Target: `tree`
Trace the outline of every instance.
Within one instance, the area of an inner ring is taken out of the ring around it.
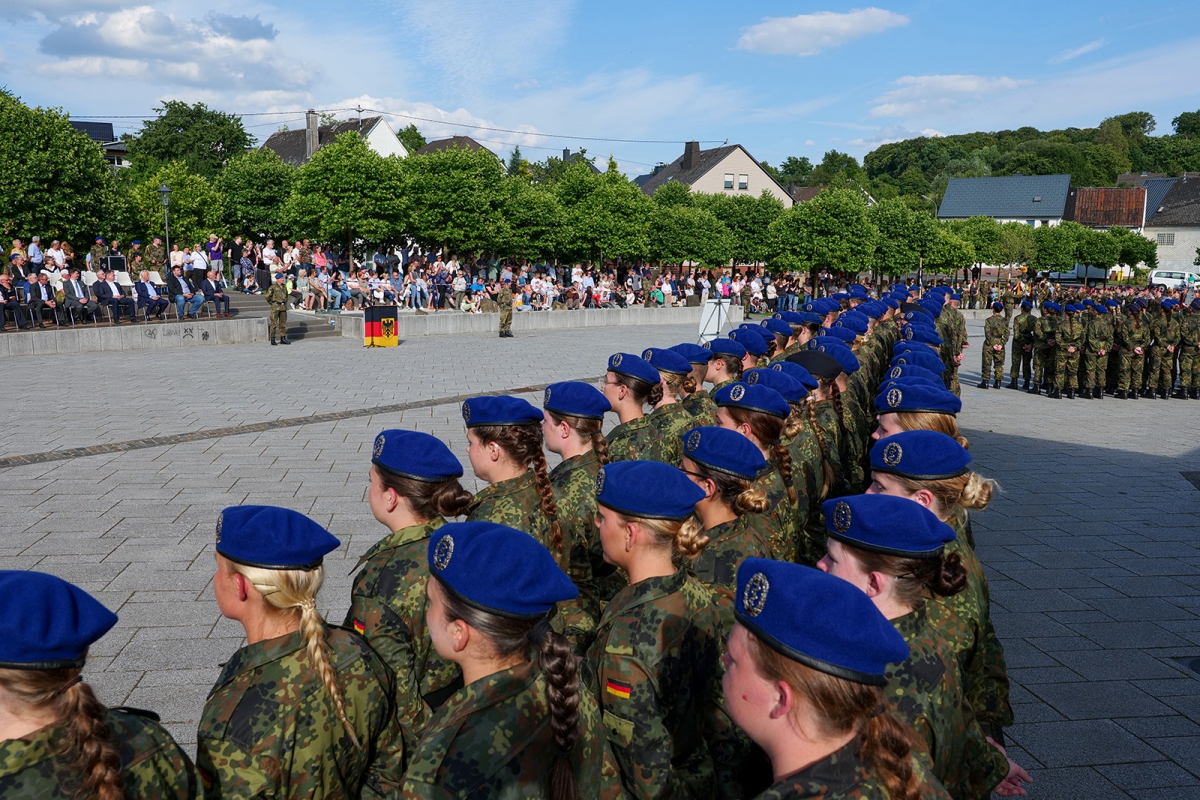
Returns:
[[[1077,263],[1102,269],[1107,273],[1111,268],[1117,265],[1120,255],[1120,245],[1116,238],[1107,231],[1099,231],[1088,228],[1084,228],[1077,232],[1075,244],[1075,259]]]
[[[975,279],[978,280],[981,264],[999,264],[1003,257],[999,250],[1001,230],[1000,224],[993,217],[977,216],[962,220],[954,220],[949,223],[951,231],[959,237],[972,244],[976,258]]]
[[[811,201],[793,206],[772,223],[770,230],[774,252],[772,267],[787,269],[810,269],[812,286],[817,286],[820,270],[840,270],[854,274],[869,268],[876,244],[877,232],[867,215],[866,203],[860,193],[852,190],[826,189]]]
[[[47,240],[55,238],[73,242],[77,249],[97,235],[106,235],[114,230],[114,207],[118,201],[114,180],[100,148],[87,137],[72,128],[65,113],[55,109],[30,108],[13,95],[0,88],[0,227],[7,238],[19,237],[26,241],[35,233]]]
[[[1189,139],[1200,137],[1200,110],[1191,112],[1183,112],[1172,120],[1172,124],[1176,135]]]
[[[1032,265],[1038,269],[1054,272],[1067,272],[1073,270],[1075,262],[1076,241],[1079,231],[1087,230],[1076,222],[1065,222],[1057,226],[1042,226],[1034,229],[1034,237],[1036,252]]]
[[[669,181],[656,190],[652,198],[656,205],[663,208],[677,206],[685,206],[689,207],[693,205],[694,197],[688,185],[678,181]]]
[[[422,135],[414,124],[410,124],[396,133],[398,137],[408,153],[413,154],[422,148],[427,144],[426,138]]]
[[[529,260],[555,258],[562,248],[565,219],[561,205],[553,192],[545,188],[531,185],[526,178],[518,176],[503,179],[499,194],[501,218],[494,244],[495,252]]]
[[[1149,136],[1156,128],[1156,121],[1150,112],[1132,112],[1110,118],[1120,124],[1126,137],[1132,141],[1139,144]]]
[[[925,265],[933,272],[953,273],[970,268],[977,261],[977,255],[972,244],[954,233],[946,226],[938,226],[935,230],[936,238]]]
[[[867,209],[867,216],[878,231],[879,235],[871,266],[878,274],[894,276],[917,271],[923,259],[928,259],[939,240],[936,222],[926,215],[918,214],[900,199],[886,199]]]
[[[1126,228],[1118,226],[1109,227],[1108,232],[1117,245],[1118,251],[1116,263],[1132,270],[1137,268],[1139,264],[1145,263],[1148,269],[1157,269],[1157,242],[1149,239]]]
[[[731,256],[735,263],[756,264],[767,260],[771,257],[770,226],[784,211],[784,204],[765,188],[757,199],[747,195],[705,194],[693,195],[696,206],[708,210],[724,224],[731,234]]]
[[[522,155],[518,144],[514,149],[510,156],[506,169],[506,173],[508,177],[519,177],[529,182],[532,178],[529,162]]]
[[[164,215],[158,190],[164,184],[171,189],[169,213],[170,236],[172,243],[180,246],[201,244],[208,241],[209,234],[225,235],[224,212],[221,196],[204,176],[191,172],[184,162],[174,162],[163,166],[146,176],[132,188],[129,198],[136,227],[132,233],[145,237],[164,234]]]
[[[1036,258],[1036,249],[1034,229],[1025,223],[1017,222],[1008,222],[1000,226],[1000,233],[995,252],[999,257],[997,263],[1003,264],[1009,267],[1026,266]]]
[[[554,191],[563,207],[567,222],[564,253],[581,258],[605,257],[634,259],[647,255],[650,218],[654,203],[641,189],[618,172],[611,170],[597,176],[583,159],[574,159],[566,165],[554,186]]]
[[[407,232],[424,245],[443,248],[452,253],[475,254],[491,248],[504,234],[500,190],[505,171],[502,163],[487,150],[473,151],[456,146],[423,155],[411,156],[403,162],[403,193],[409,208]]]
[[[788,156],[782,163],[776,172],[777,178],[783,186],[806,186],[813,170],[813,166],[807,157]]]
[[[160,114],[156,119],[145,121],[136,136],[125,136],[134,177],[138,178],[155,171],[165,164],[173,162],[183,162],[190,172],[211,179],[235,156],[242,153],[254,144],[254,139],[245,131],[240,117],[211,109],[201,102],[192,105],[172,100],[155,109]]]
[[[825,153],[822,162],[811,171],[808,180],[809,185],[822,185],[834,187],[843,187],[855,184],[861,178],[865,178],[865,174],[853,156],[833,150]]]
[[[727,228],[715,215],[705,209],[678,205],[661,205],[653,211],[648,240],[649,257],[653,260],[670,264],[681,264],[686,261],[697,262],[706,267],[720,267],[728,264],[732,247],[732,238]]]
[[[283,213],[298,169],[287,164],[271,149],[257,148],[233,158],[216,180],[215,187],[223,199],[226,227],[234,234],[250,235],[259,238],[279,238],[287,233],[283,223]]]

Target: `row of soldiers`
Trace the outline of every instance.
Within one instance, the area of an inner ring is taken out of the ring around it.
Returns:
[[[1051,398],[1102,399],[1106,392],[1120,399],[1157,398],[1200,399],[1200,298],[1185,304],[1173,297],[1153,297],[1084,299],[1063,304],[1050,300],[1042,301],[1040,316],[1034,317],[1032,299],[1023,300],[1010,328],[1001,303],[993,304],[993,314],[985,323],[980,388],[1000,388],[1005,364],[1005,346],[1011,341],[1010,389],[1023,388],[1034,395],[1044,392]]]
[[[0,669],[0,712],[20,735],[0,743],[0,796],[61,797],[58,787],[81,787],[81,796],[230,797],[694,797],[967,798],[1020,794],[1028,777],[1000,747],[1012,718],[1003,650],[994,632],[968,512],[986,507],[992,484],[974,472],[954,417],[962,404],[944,383],[938,322],[953,336],[951,304],[939,291],[919,298],[902,289],[877,298],[854,286],[842,298],[823,298],[707,343],[612,354],[600,387],[569,381],[546,388],[539,407],[514,396],[474,396],[462,405],[471,471],[488,486],[472,496],[458,483],[464,467],[440,439],[418,431],[387,430],[373,440],[367,497],[373,516],[390,531],[360,558],[344,626],[325,625],[316,606],[325,556],[341,545],[328,531],[297,512],[251,505],[225,509],[217,522],[214,588],[221,614],[242,624],[248,640],[225,664],[201,715],[195,766],[148,713],[100,707],[79,677],[87,650],[117,619],[74,587],[1,573],[0,666],[39,675],[36,693],[25,678]],[[608,412],[620,421],[606,436],[600,430]],[[544,449],[563,458],[551,472]]]

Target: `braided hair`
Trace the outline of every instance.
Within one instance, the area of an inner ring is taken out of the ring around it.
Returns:
[[[549,524],[550,540],[546,545],[560,562],[564,549],[562,532],[544,451],[544,437],[540,422],[522,425],[479,426],[471,430],[481,442],[495,442],[511,459],[534,470],[535,485],[541,501],[541,510]]]
[[[601,466],[608,464],[610,460],[607,440],[602,432],[603,420],[561,414],[545,409],[556,425],[566,423],[582,439],[590,441],[592,448]]]
[[[786,420],[773,415],[742,408],[727,406],[723,408],[737,425],[748,424],[752,434],[763,446],[771,449],[772,457],[787,488],[788,501],[793,505],[798,502],[798,496],[793,485],[793,464],[790,454],[780,439],[786,424]]]

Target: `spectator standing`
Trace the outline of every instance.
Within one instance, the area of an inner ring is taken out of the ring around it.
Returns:
[[[185,261],[184,254],[180,249],[178,244],[172,245],[172,250],[169,257],[169,268],[173,270],[177,266],[181,268],[184,266]]]
[[[236,235],[229,247],[229,252],[233,281],[235,286],[240,285],[242,276],[244,277],[242,262],[246,249],[242,242],[242,236]]]
[[[33,236],[27,252],[27,259],[32,268],[35,272],[39,272],[44,266],[44,253],[40,246],[40,236]]]
[[[192,256],[192,270],[189,277],[194,286],[198,286],[209,270],[209,262],[205,246],[198,244],[193,247]]]
[[[455,308],[462,310],[462,303],[467,287],[466,279],[461,271],[454,276],[452,284],[453,295],[453,299],[452,303]]]
[[[210,269],[214,269],[223,275],[224,257],[224,240],[215,234],[210,234],[208,243],[205,246],[205,253],[207,262],[210,266],[204,271],[206,272]]]

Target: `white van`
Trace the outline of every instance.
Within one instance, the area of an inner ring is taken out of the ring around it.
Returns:
[[[1189,271],[1165,270],[1151,270],[1148,281],[1149,287],[1157,287],[1168,290],[1175,289],[1183,289],[1200,284],[1200,274]]]

